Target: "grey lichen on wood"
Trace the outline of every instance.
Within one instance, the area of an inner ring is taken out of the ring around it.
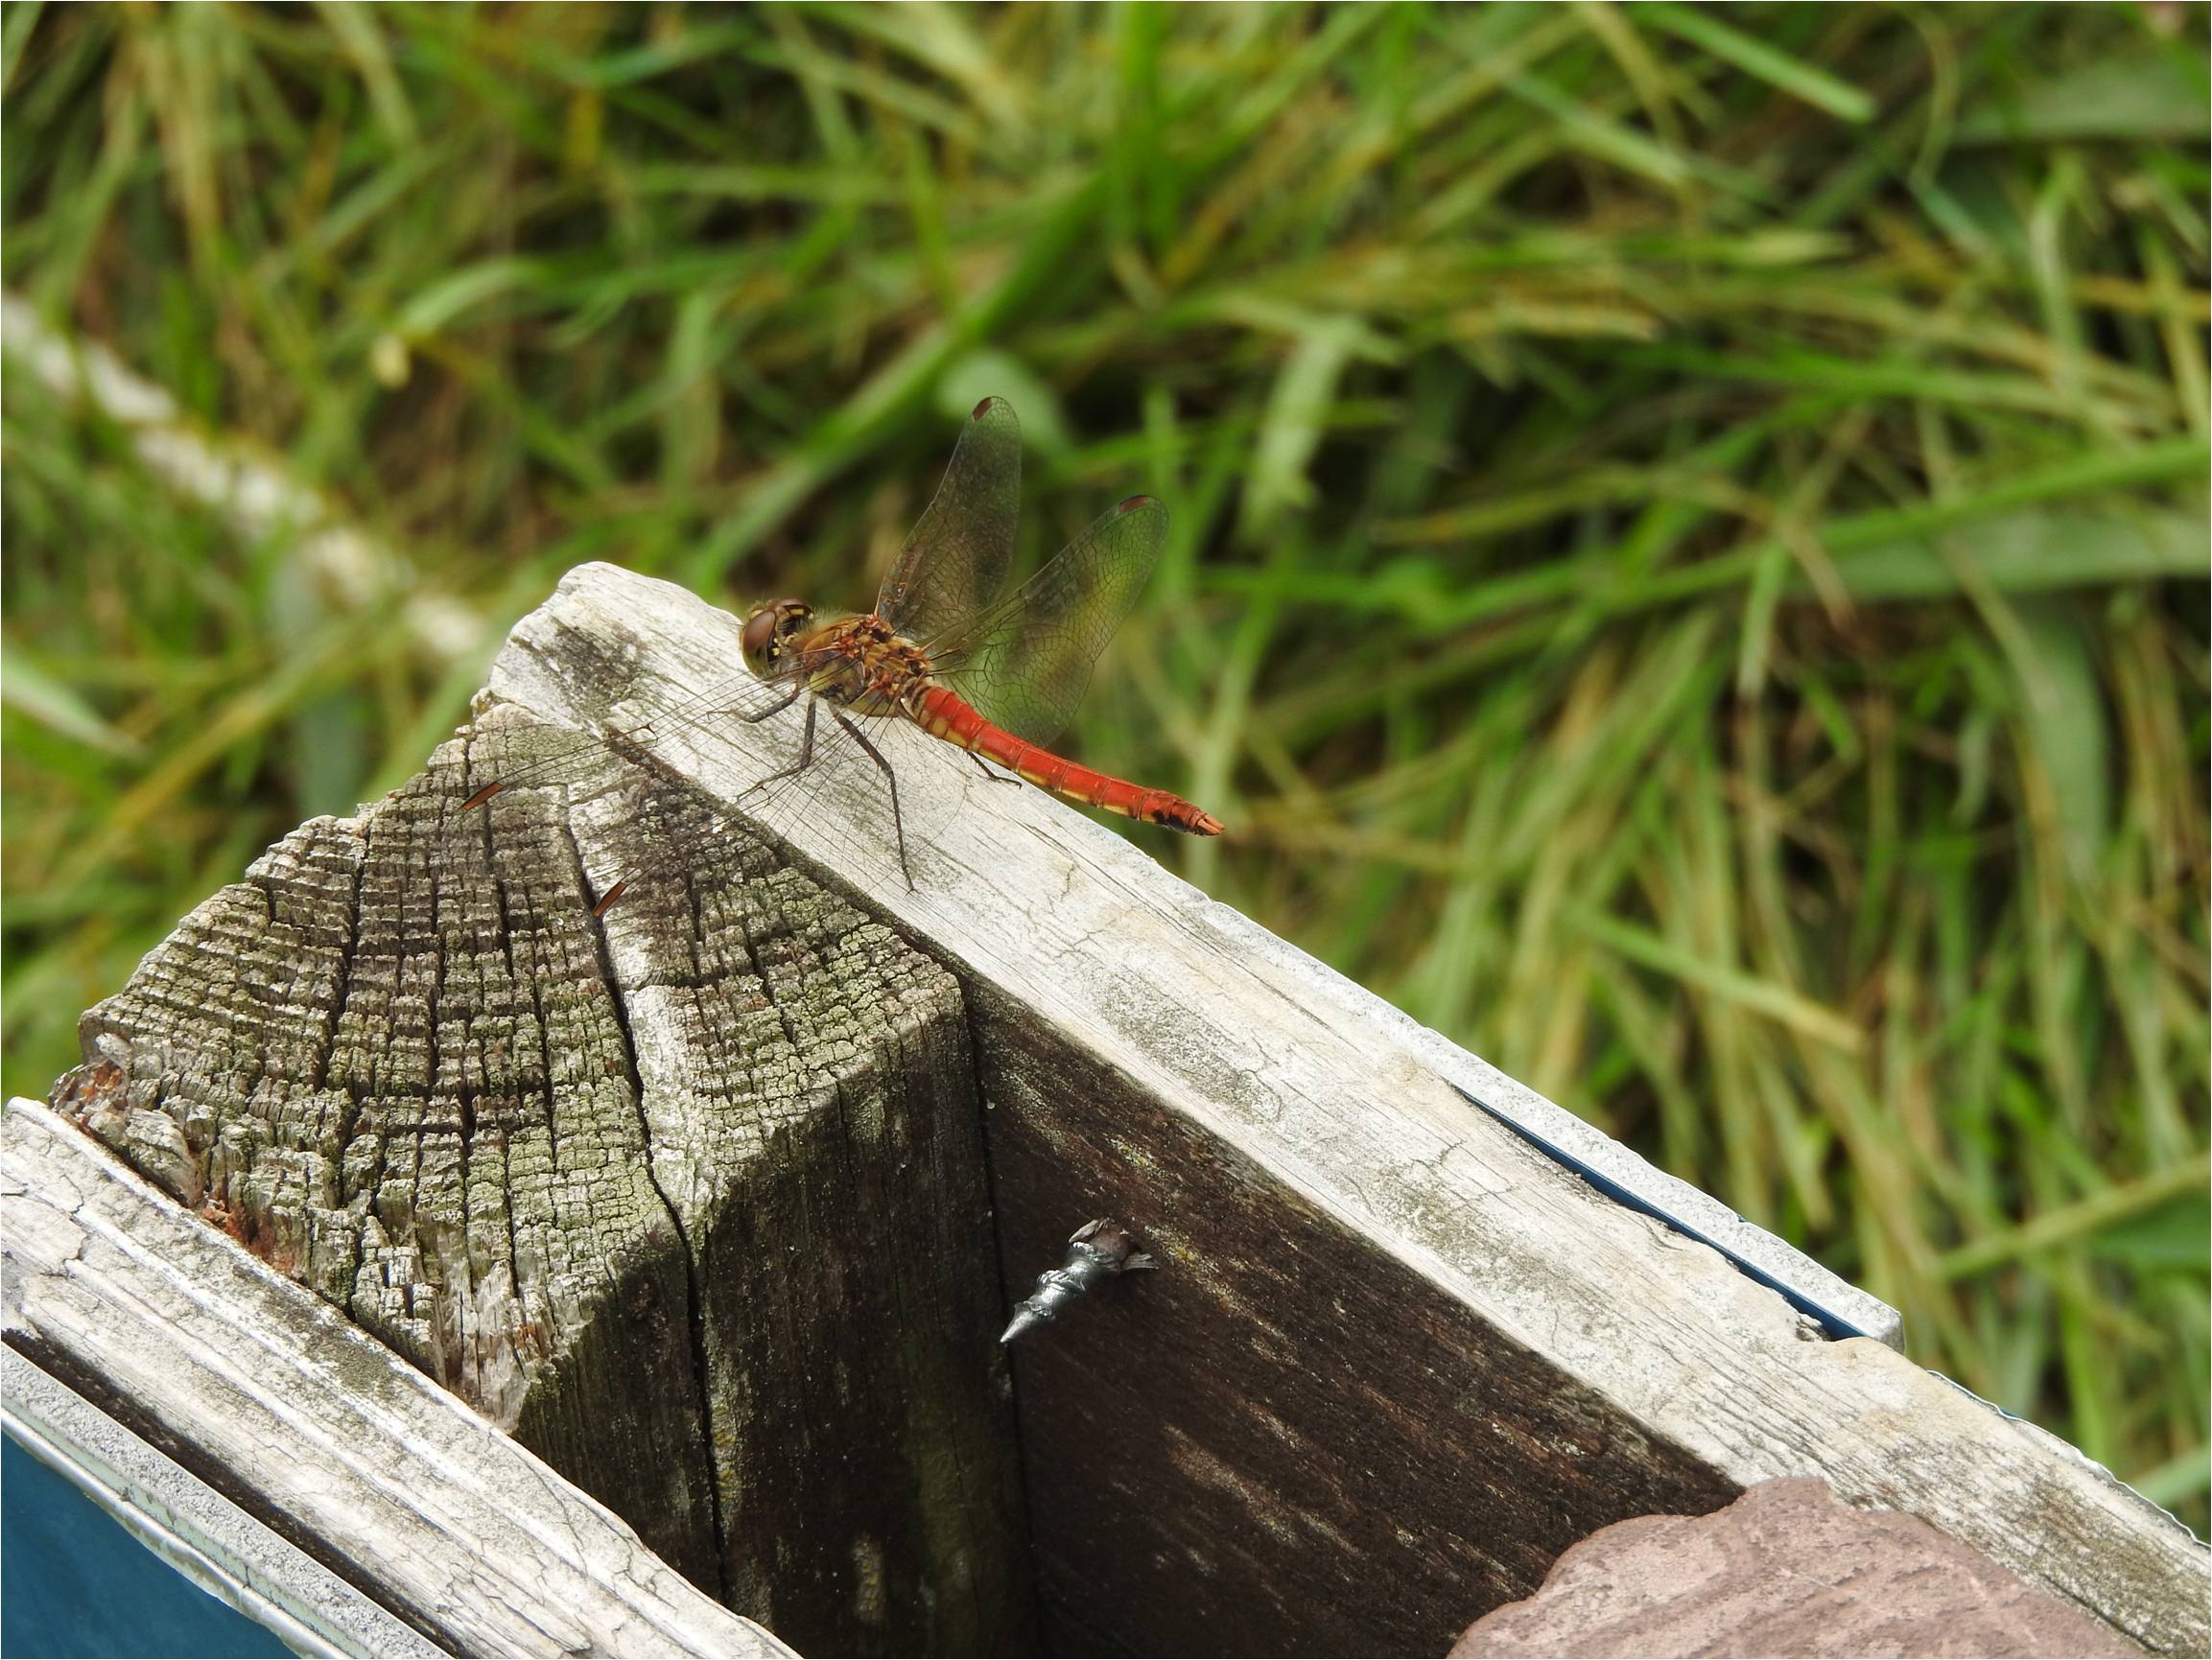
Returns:
[[[1026,1608],[1010,1433],[987,1369],[996,1316],[979,1122],[959,990],[951,977],[647,762],[494,707],[419,778],[354,819],[311,821],[190,916],[82,1025],[88,1062],[55,1101],[157,1183],[340,1307],[623,1514],[679,1571],[801,1645],[852,1652],[1018,1644]],[[521,783],[467,814],[459,807],[482,777],[530,779],[550,747],[582,758],[541,786]],[[602,918],[592,907],[620,873],[647,872]]]

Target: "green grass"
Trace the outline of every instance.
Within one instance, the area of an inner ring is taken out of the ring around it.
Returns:
[[[2207,787],[2206,13],[2198,8],[1700,7],[1562,8],[8,9],[3,29],[5,283],[70,336],[102,342],[177,399],[188,429],[271,456],[384,541],[392,563],[348,561],[188,500],[101,414],[61,405],[13,364],[6,391],[6,1084],[36,1094],[74,1055],[73,1016],[273,835],[403,779],[457,718],[498,635],[577,560],[609,557],[736,601],[775,592],[862,601],[932,484],[965,406],[1002,391],[1031,434],[1031,553],[1137,489],[1176,510],[1164,565],[1099,679],[1077,741],[1085,758],[1187,792],[1236,829],[1221,845],[1145,843],[1205,886],[1902,1307],[1916,1356],[2080,1444],[2202,1528],[2206,1517]]]

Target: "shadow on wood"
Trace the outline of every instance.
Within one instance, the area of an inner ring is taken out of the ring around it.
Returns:
[[[198,912],[86,1025],[88,1061],[57,1099],[131,1162],[537,1444],[701,1582],[816,1651],[968,1651],[1045,1638],[1064,1652],[1442,1652],[1472,1618],[1533,1591],[1562,1550],[1604,1524],[1653,1511],[1701,1513],[1773,1477],[1820,1476],[1849,1505],[1910,1511],[2155,1652],[2203,1651],[2208,1556],[2187,1531],[2062,1443],[1979,1402],[1890,1348],[1894,1314],[1156,866],[1133,846],[1035,791],[999,787],[899,722],[879,734],[926,839],[906,888],[864,775],[831,782],[766,845],[715,827],[792,753],[789,730],[669,717],[703,706],[737,658],[735,620],[671,586],[587,565],[515,630],[470,746],[537,754],[539,723],[604,747],[604,768],[455,816],[482,777],[449,750],[430,777],[355,821],[317,821]],[[1016,1351],[1020,1445],[994,1342],[1005,1310],[1086,1219],[1126,1223],[1161,1266]],[[594,901],[641,864],[653,872],[600,919]]]
[[[999,1305],[977,1097],[958,987],[944,971],[732,828],[716,830],[695,793],[602,751],[600,775],[581,789],[512,791],[463,816],[459,773],[437,768],[354,820],[311,822],[190,917],[82,1026],[91,1064],[63,1084],[56,1103],[162,1186],[341,1307],[626,1518],[679,1572],[805,1648],[826,1652],[995,1651],[1026,1645],[1029,1599],[1005,1391],[992,1373]],[[596,919],[582,867],[672,845],[689,850],[682,881],[647,882]],[[495,720],[473,740],[481,751],[518,728]]]

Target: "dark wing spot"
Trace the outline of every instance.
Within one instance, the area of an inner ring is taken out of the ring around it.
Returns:
[[[986,397],[976,406],[972,412],[971,419],[980,420],[999,400],[995,397]]]
[[[1124,514],[1135,511],[1152,504],[1155,499],[1145,495],[1138,495],[1123,500],[1118,505],[1117,512]]]

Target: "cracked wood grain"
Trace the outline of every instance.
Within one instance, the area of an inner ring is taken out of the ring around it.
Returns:
[[[2208,1556],[2188,1531],[2062,1443],[1985,1406],[1872,1338],[1825,1341],[1787,1302],[1710,1249],[1613,1202],[1469,1103],[1469,1094],[1524,1122],[1566,1119],[1550,1104],[1161,870],[1137,848],[1040,792],[997,787],[895,721],[878,730],[911,817],[934,828],[915,850],[913,890],[899,881],[882,792],[862,772],[827,780],[805,815],[773,822],[778,839],[826,881],[846,886],[960,979],[977,1039],[1008,1282],[1020,1289],[1085,1217],[1110,1213],[1138,1230],[1164,1268],[1068,1326],[1069,1345],[1017,1355],[1025,1463],[1049,1628],[1063,1645],[1192,1649],[1234,1630],[1234,1647],[1441,1648],[1486,1607],[1531,1591],[1561,1545],[1641,1506],[1704,1509],[1773,1476],[1819,1475],[1848,1502],[1916,1513],[2155,1651],[2204,1651]],[[655,756],[724,807],[789,759],[792,731],[663,718],[733,671],[736,621],[681,590],[597,564],[573,571],[494,666],[493,690],[549,721],[586,730],[655,720]],[[1818,1282],[1820,1273],[1770,1239],[1739,1253]],[[1669,1184],[1568,1119],[1636,1187]],[[1694,1194],[1716,1232],[1742,1226]]]
[[[17,1353],[443,1650],[454,1654],[773,1655],[790,1652],[765,1630],[716,1604],[650,1553],[627,1525],[318,1298],[214,1231],[39,1104],[14,1100],[0,1111],[0,1335]]]
[[[958,985],[934,964],[714,816],[695,792],[610,750],[556,787],[516,788],[463,815],[464,767],[502,773],[543,734],[512,711],[492,713],[407,786],[352,819],[311,821],[189,917],[82,1026],[88,1062],[58,1088],[55,1104],[162,1187],[357,1321],[624,1516],[684,1576],[803,1647],[845,1653],[1020,1648],[1030,1618],[1010,1417],[989,1371],[998,1303],[977,1090]],[[598,919],[591,908],[616,872],[655,862],[671,847],[686,856]]]
[[[986,1103],[1002,1274],[1021,1288],[1088,1216],[1116,1215],[1163,1264],[1013,1361],[1045,1630],[1061,1648],[1440,1650],[1470,1619],[1531,1590],[1565,1543],[1639,1509],[1705,1510],[1773,1476],[1818,1475],[1849,1503],[1914,1512],[2155,1651],[2203,1651],[2208,1558],[2188,1532],[2062,1443],[1990,1410],[1871,1338],[1833,1342],[1717,1251],[1614,1202],[1469,1102],[1584,1137],[1576,1156],[1635,1192],[1667,1184],[1543,1100],[1159,869],[1140,851],[1039,792],[998,787],[898,722],[878,730],[918,837],[911,891],[900,881],[882,788],[863,769],[825,770],[801,813],[769,817],[777,854],[739,839],[701,880],[664,863],[594,930],[589,900],[671,842],[690,847],[791,755],[790,729],[670,719],[735,670],[736,621],[669,585],[586,565],[515,630],[470,745],[532,747],[534,723],[600,736],[619,760],[686,787],[638,797],[617,771],[551,802],[516,791],[476,826],[487,869],[523,853],[536,875],[478,884],[463,855],[416,851],[408,812],[436,816],[471,783],[369,820],[305,828],[270,865],[324,908],[264,885],[193,919],[213,943],[142,974],[135,1020],[196,1060],[176,1068],[95,1024],[86,1123],[322,1290],[474,1388],[537,1388],[532,1350],[495,1340],[511,1299],[552,1316],[580,1439],[622,1360],[648,1354],[666,1448],[704,1438],[712,1477],[655,1467],[655,1494],[698,1505],[732,1542],[814,1470],[856,1514],[879,1498],[912,1525],[812,1532],[792,1550],[717,1558],[732,1601],[811,1608],[865,1610],[898,1551],[977,1587],[976,1609],[1022,1580],[944,1519],[1014,1512],[991,1441],[935,1418],[993,1417],[1000,1385],[970,1345],[980,1275],[947,1284],[941,1265],[987,1251],[972,1108]],[[631,1273],[615,1299],[600,1259],[557,1257],[511,1192],[538,1181],[677,1278]],[[1796,1284],[1823,1275],[1776,1241],[1738,1237],[1730,1249]],[[365,951],[324,917],[380,907],[401,947]],[[346,836],[388,841],[393,874],[370,882]],[[797,889],[770,903],[751,860]]]

